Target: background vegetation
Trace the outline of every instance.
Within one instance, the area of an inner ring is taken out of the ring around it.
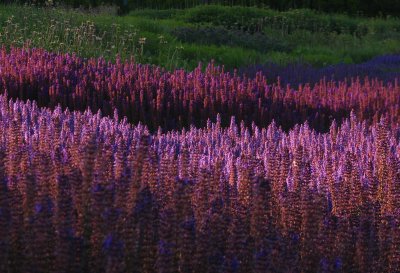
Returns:
[[[198,5],[207,4],[214,4],[234,6],[234,5],[247,6],[267,7],[279,10],[284,10],[304,8],[328,12],[343,12],[351,14],[362,14],[375,16],[378,15],[400,15],[400,2],[395,0],[383,0],[379,1],[371,0],[51,0],[51,3],[65,4],[77,7],[81,6],[90,7],[98,6],[104,4],[114,4],[120,6],[126,10],[130,9],[145,8],[168,9],[173,8],[190,8]],[[50,0],[16,0],[18,3],[35,3],[44,5]],[[4,0],[2,2],[15,2],[15,0]]]
[[[0,43],[6,46],[22,46],[27,43],[33,47],[40,47],[57,52],[74,52],[83,57],[96,57],[103,56],[107,60],[114,60],[117,53],[125,60],[133,56],[139,61],[163,66],[169,69],[180,67],[191,69],[197,66],[199,61],[205,63],[214,58],[217,64],[223,64],[229,69],[268,62],[273,62],[281,64],[304,62],[317,66],[323,66],[340,63],[360,63],[376,56],[391,53],[399,53],[400,45],[400,20],[395,18],[372,18],[322,13],[304,9],[281,12],[263,8],[249,7],[230,7],[218,5],[200,6],[184,10],[175,9],[163,10],[135,10],[124,16],[115,16],[115,9],[102,8],[94,12],[61,8],[43,8],[28,6],[5,5],[0,7]]]

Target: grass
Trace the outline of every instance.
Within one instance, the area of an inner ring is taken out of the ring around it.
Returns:
[[[255,8],[213,6],[201,6],[185,10],[136,10],[123,17],[118,17],[108,12],[94,12],[88,13],[77,10],[68,10],[60,8],[39,8],[27,6],[0,5],[0,43],[6,46],[22,46],[26,44],[33,47],[40,47],[57,52],[74,52],[84,57],[97,57],[102,56],[108,60],[114,60],[117,53],[123,60],[133,56],[140,62],[160,65],[170,69],[179,67],[191,69],[197,66],[199,61],[206,62],[214,59],[217,64],[224,64],[227,69],[271,61],[283,64],[291,62],[306,62],[318,66],[340,63],[359,63],[379,55],[400,52],[400,19],[392,18],[373,18],[353,17],[337,14],[325,14],[307,10],[293,10],[285,12],[279,12],[267,9]],[[213,40],[213,33],[226,33],[235,37],[222,45],[220,40]],[[257,47],[251,46],[248,41],[250,38],[259,43]],[[206,38],[201,34],[205,31],[212,31]],[[263,41],[268,41],[268,48],[262,48]],[[185,33],[193,34],[190,39],[186,39]]]

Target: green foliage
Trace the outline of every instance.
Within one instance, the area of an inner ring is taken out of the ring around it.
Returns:
[[[193,7],[206,4],[212,4],[234,6],[246,6],[269,7],[273,9],[282,10],[299,9],[304,8],[327,12],[344,12],[350,14],[362,14],[374,16],[383,14],[400,16],[400,1],[394,0],[382,0],[378,1],[364,0],[316,0],[312,1],[296,0],[127,0],[126,2],[130,9],[144,8],[159,9],[167,9],[176,8],[180,9]],[[95,6],[102,4],[114,4],[124,7],[124,0],[54,0],[58,2],[72,4],[74,5]],[[35,0],[41,2],[46,0]],[[19,0],[24,2],[24,0]]]
[[[178,27],[171,33],[183,42],[210,45],[223,45],[233,47],[240,47],[248,49],[253,49],[257,51],[265,53],[271,51],[279,51],[286,52],[291,49],[284,41],[270,37],[261,32],[253,33],[237,30],[232,30],[224,27],[219,26],[215,27]]]
[[[321,66],[344,62],[361,62],[377,55],[400,52],[400,20],[393,18],[367,18],[342,15],[324,14],[309,10],[294,10],[282,12],[252,7],[202,6],[184,10],[135,10],[124,16],[114,16],[105,8],[87,11],[58,8],[42,8],[27,6],[6,5],[0,7],[0,43],[6,46],[22,46],[27,43],[34,47],[42,47],[48,50],[58,52],[74,52],[84,57],[103,57],[108,60],[114,60],[117,53],[123,60],[132,57],[141,62],[157,64],[170,69],[178,67],[192,70],[201,61],[205,63],[213,59],[218,64],[223,64],[229,69],[270,61],[281,63],[305,61]]]
[[[290,34],[297,30],[307,30],[311,32],[326,32],[324,33],[334,32],[340,34],[344,33],[353,34],[361,37],[372,31],[386,32],[400,29],[400,23],[398,20],[370,19],[359,17],[353,17],[337,14],[326,14],[306,9],[299,9],[283,12],[275,11],[268,9],[237,7],[231,7],[210,5],[208,6],[199,6],[195,8],[187,10],[181,18],[188,23],[203,24],[210,24],[216,26],[223,26],[229,28],[233,28],[252,31],[261,31],[266,28],[278,29],[286,34]]]
[[[268,55],[262,54],[256,51],[252,50],[247,50],[242,48],[236,47],[232,47],[209,45],[200,46],[193,44],[184,44],[181,54],[181,58],[184,60],[186,65],[183,67],[196,67],[199,61],[203,63],[207,63],[211,60],[215,60],[216,64],[222,64],[228,69],[236,68],[241,67],[245,63],[253,64],[262,63],[266,62],[268,59]]]
[[[193,8],[189,10],[182,16],[185,21],[191,23],[209,23],[215,26],[222,26],[241,29],[249,29],[253,27],[257,23],[257,19],[261,19],[269,15],[273,15],[273,10],[268,10],[256,8],[231,7],[212,5],[207,6],[200,6]]]
[[[115,5],[119,7],[121,13],[125,13],[129,10],[141,9],[145,8],[152,9],[186,9],[201,5],[208,5],[212,4],[217,5],[236,6],[259,7],[267,7],[282,11],[294,9],[309,9],[327,12],[341,12],[353,15],[361,14],[371,16],[393,15],[400,16],[400,1],[394,0],[382,0],[378,1],[366,0],[315,0],[311,1],[299,0],[3,0],[4,3],[16,2],[21,3],[32,3],[40,5],[56,4],[61,5],[67,5],[75,7],[94,7],[102,5]]]
[[[76,12],[72,13],[55,9],[50,12],[45,12],[41,9],[25,7],[14,8],[14,11],[23,11],[24,16],[20,16],[17,12],[10,16],[0,24],[0,41],[3,45],[20,47],[26,44],[33,47],[43,47],[50,51],[59,52],[74,52],[83,57],[102,56],[108,59],[112,59],[118,54],[125,58],[129,58],[131,55],[137,58],[141,56],[139,41],[140,36],[137,29],[133,25],[125,26],[123,30],[120,25],[115,23],[106,26],[101,24],[97,24],[92,20],[96,17],[82,14]],[[5,16],[2,12],[1,17]]]
[[[137,17],[153,19],[168,19],[173,18],[185,12],[183,10],[171,9],[164,10],[146,9],[139,9],[141,10],[136,10],[134,11],[134,15]]]

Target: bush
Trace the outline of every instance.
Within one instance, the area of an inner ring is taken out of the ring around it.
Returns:
[[[208,23],[214,26],[223,26],[230,29],[238,29],[246,31],[255,31],[259,25],[259,21],[270,13],[272,14],[272,11],[253,8],[234,7],[228,8],[230,7],[216,6],[211,5],[209,6],[200,6],[192,9],[185,13],[184,20],[189,23],[194,23],[201,24]]]
[[[238,7],[208,6],[200,6],[190,10],[185,14],[184,19],[186,22],[198,24],[210,24],[214,26],[223,26],[229,29],[238,29],[253,32],[261,32],[266,28],[279,29],[285,33],[290,34],[297,30],[306,30],[312,32],[335,32],[339,34],[344,33],[355,34],[360,37],[368,33],[368,26],[360,20],[339,15],[332,16],[318,13],[312,10],[304,9],[291,10],[286,12],[281,12],[265,9],[248,8]]]
[[[192,43],[222,45],[252,49],[262,52],[277,51],[289,51],[292,49],[284,42],[268,37],[262,33],[251,33],[238,30],[230,30],[224,27],[199,27],[195,28],[187,27],[178,27],[173,30],[172,34],[178,38],[182,42]]]

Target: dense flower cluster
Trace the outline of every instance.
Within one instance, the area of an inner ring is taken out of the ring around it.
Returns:
[[[340,124],[344,118],[348,118],[352,108],[358,119],[377,122],[383,114],[391,125],[399,124],[400,89],[396,81],[385,84],[377,80],[342,82],[322,81],[313,86],[305,85],[294,88],[277,84],[268,84],[265,76],[259,72],[254,78],[241,77],[235,73],[231,74],[220,67],[209,64],[203,72],[200,66],[190,73],[180,69],[169,73],[158,67],[138,64],[132,61],[108,63],[101,59],[81,59],[74,55],[49,53],[41,49],[13,48],[8,52],[4,47],[0,52],[0,92],[7,92],[10,97],[15,98],[36,100],[39,106],[54,107],[58,104],[71,110],[85,110],[89,108],[95,113],[99,108],[104,115],[112,115],[114,107],[118,109],[121,116],[125,116],[134,124],[141,122],[147,125],[152,132],[161,127],[166,130],[188,128],[192,125],[204,128],[209,118],[215,119],[217,113],[221,113],[222,127],[228,126],[230,117],[234,116],[249,126],[254,122],[257,126],[266,127],[273,119],[286,130],[297,124],[307,121],[312,128],[326,132],[334,118]]]
[[[133,126],[124,119],[119,121],[117,111],[111,119],[98,114],[64,111],[58,106],[54,111],[39,108],[35,103],[13,102],[0,96],[0,272],[397,272],[400,265],[400,126],[389,126],[389,120],[384,118],[372,125],[357,120],[355,112],[339,126],[333,123],[327,134],[317,133],[308,124],[298,125],[286,133],[274,123],[263,129],[256,126],[247,127],[243,122],[238,126],[233,117],[229,127],[223,129],[219,115],[215,123],[208,122],[204,128],[150,134],[144,125]],[[41,58],[30,64],[26,78],[11,82],[46,82],[43,71],[50,55],[40,52]],[[66,61],[78,71],[86,71],[81,75],[70,75],[73,80],[97,72],[83,66],[75,58],[53,57],[54,77],[61,75]],[[141,70],[141,79],[132,83],[141,86],[152,73],[150,69],[131,64],[133,71]],[[199,71],[189,75],[179,72],[167,76],[200,77]],[[27,61],[36,51],[24,53]],[[103,67],[105,73],[113,74]],[[7,67],[2,66],[2,75]],[[387,99],[376,102],[391,102]],[[60,78],[59,83],[68,80]]]

